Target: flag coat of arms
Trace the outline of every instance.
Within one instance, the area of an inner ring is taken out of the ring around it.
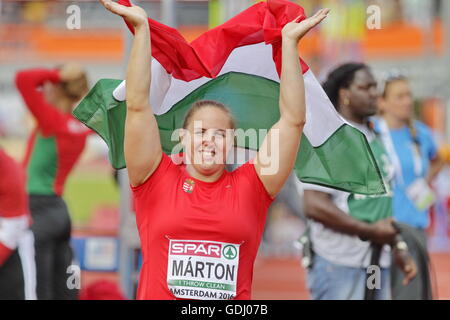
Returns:
[[[194,189],[195,185],[195,181],[194,181],[191,179],[186,179],[184,182],[182,187],[184,192],[188,193],[192,193]]]
[[[176,129],[181,128],[185,114],[194,102],[202,99],[215,100],[223,103],[230,108],[237,121],[237,129],[269,129],[279,118],[279,88],[281,68],[281,31],[284,25],[305,12],[295,3],[284,0],[269,0],[254,5],[223,24],[206,32],[190,43],[176,30],[149,18],[152,52],[150,103],[158,123],[163,151],[170,155],[178,142],[174,135]],[[306,123],[294,169],[297,176],[302,182],[316,184],[349,192],[370,195],[386,193],[380,171],[364,134],[349,124],[338,114],[307,64],[301,60],[306,96]],[[115,168],[124,168],[123,141],[126,110],[125,97],[125,81],[112,79],[101,79],[74,110],[76,117],[99,134],[109,146],[110,161]],[[235,147],[257,151],[262,138],[252,142],[247,139],[237,139],[240,143]],[[129,0],[119,0],[121,4],[130,6]]]

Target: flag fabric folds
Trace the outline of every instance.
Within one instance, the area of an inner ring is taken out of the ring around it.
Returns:
[[[242,133],[249,129],[269,129],[279,118],[278,98],[281,67],[281,30],[283,26],[305,12],[299,5],[283,0],[269,0],[265,2],[259,2],[223,24],[203,34],[189,44],[177,30],[149,18],[152,52],[152,71],[150,103],[157,120],[164,152],[173,153],[177,143],[176,130],[182,126],[184,116],[194,101],[202,99],[218,100],[228,106],[237,120],[237,126]],[[302,70],[305,81],[306,105],[306,123],[294,169],[298,178],[303,182],[316,184],[350,192],[369,195],[382,194],[386,191],[379,169],[364,134],[346,122],[336,111],[306,63],[301,59]],[[76,117],[99,134],[108,143],[110,160],[114,168],[124,168],[123,139],[126,110],[125,99],[125,81],[110,79],[101,79],[74,110]],[[237,138],[239,148],[257,150],[263,139],[250,140]],[[130,5],[129,0],[119,0],[121,4]]]

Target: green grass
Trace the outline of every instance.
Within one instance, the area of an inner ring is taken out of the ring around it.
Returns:
[[[103,206],[118,206],[119,200],[119,192],[118,187],[114,184],[114,180],[110,174],[104,172],[92,174],[74,172],[76,173],[72,174],[67,182],[64,193],[64,198],[68,205],[73,224],[76,225],[83,225],[87,223],[95,210]]]

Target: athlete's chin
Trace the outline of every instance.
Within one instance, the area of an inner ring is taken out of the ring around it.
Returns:
[[[225,165],[223,164],[218,163],[211,161],[213,162],[205,162],[205,161],[200,164],[195,165],[195,167],[196,171],[202,174],[202,175],[209,176],[214,174],[218,172],[223,169]]]

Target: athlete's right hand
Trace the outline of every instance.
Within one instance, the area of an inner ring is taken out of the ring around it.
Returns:
[[[378,221],[371,225],[370,240],[378,244],[382,245],[387,244],[391,245],[395,242],[395,238],[398,232],[395,228],[393,224],[393,218],[388,218]]]
[[[147,24],[148,20],[148,16],[144,9],[138,6],[133,5],[130,7],[125,6],[110,0],[99,0],[103,5],[107,9],[113,13],[118,15],[126,19],[126,21],[130,23],[133,27],[138,27]]]

